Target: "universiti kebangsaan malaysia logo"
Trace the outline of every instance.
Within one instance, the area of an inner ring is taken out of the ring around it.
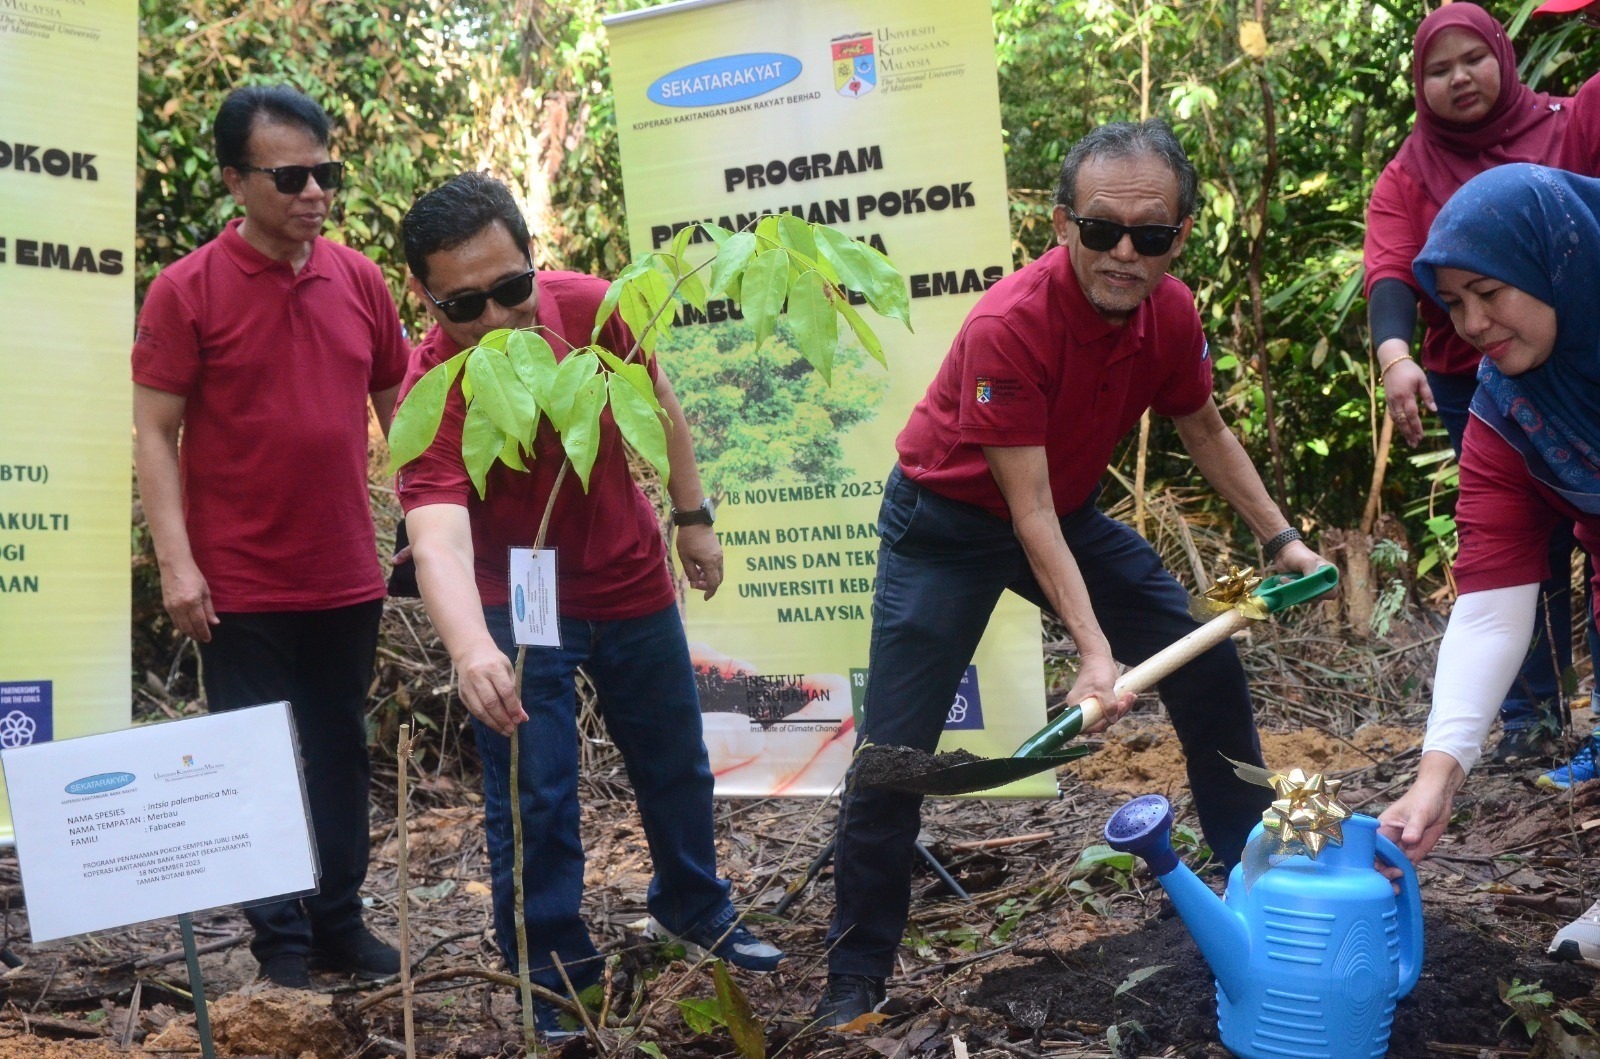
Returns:
[[[869,32],[847,34],[832,39],[831,46],[835,83],[838,94],[851,98],[857,98],[869,92],[877,85],[877,74],[873,35]]]

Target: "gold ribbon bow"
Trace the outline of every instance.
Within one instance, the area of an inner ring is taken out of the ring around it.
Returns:
[[[1342,781],[1325,778],[1321,773],[1306,774],[1300,767],[1282,774],[1227,758],[1234,767],[1235,774],[1245,781],[1271,788],[1277,796],[1263,815],[1264,833],[1248,845],[1243,855],[1244,879],[1247,892],[1261,874],[1287,857],[1302,854],[1315,859],[1328,844],[1343,845],[1342,825],[1353,813],[1338,799]]]
[[[1265,603],[1254,593],[1264,580],[1250,568],[1230,567],[1229,573],[1221,576],[1201,597],[1192,600],[1190,606],[1191,617],[1203,622],[1230,610],[1237,610],[1252,620],[1265,620],[1269,613]]]

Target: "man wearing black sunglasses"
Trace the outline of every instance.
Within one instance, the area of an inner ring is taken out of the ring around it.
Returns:
[[[862,741],[935,750],[948,710],[997,600],[1007,588],[1059,616],[1073,637],[1082,661],[1067,703],[1097,698],[1112,722],[1133,704],[1113,691],[1119,663],[1134,665],[1197,628],[1185,592],[1135,530],[1096,511],[1099,483],[1118,444],[1147,409],[1171,418],[1198,471],[1226,498],[1264,545],[1265,559],[1305,574],[1323,564],[1282,517],[1212,399],[1211,363],[1191,292],[1167,273],[1191,229],[1198,177],[1164,122],[1101,126],[1071,148],[1063,164],[1053,219],[1058,246],[984,293],[965,321],[945,361],[897,442],[899,459],[884,489]],[[831,974],[814,1018],[823,1028],[847,1024],[881,1003],[907,918],[920,797],[845,783],[835,851],[836,910],[826,942]],[[1224,864],[1234,864],[1271,794],[1238,779],[1224,757],[1261,764],[1248,688],[1232,643],[1224,643],[1159,684],[1186,757],[1191,790],[1205,837]]]
[[[528,650],[520,696],[513,671],[508,549],[531,546],[565,457],[550,424],[541,425],[525,472],[496,463],[480,500],[461,459],[464,408],[455,390],[431,448],[399,471],[398,486],[422,597],[456,668],[484,767],[485,829],[491,868],[496,940],[507,965],[516,967],[509,735],[518,730],[526,919],[533,981],[564,994],[566,976],[580,990],[600,980],[605,966],[580,915],[585,862],[579,824],[575,681],[580,667],[593,682],[602,716],[627,768],[655,868],[647,905],[658,930],[747,970],[772,971],[785,954],[741,926],[718,873],[712,835],[712,783],[694,678],[656,512],[630,474],[621,434],[608,412],[602,421],[599,448],[586,492],[570,472],[561,481],[545,545],[556,550],[560,647]],[[411,289],[437,323],[414,351],[407,388],[426,371],[499,328],[537,328],[559,358],[588,343],[608,283],[593,276],[531,268],[529,231],[510,190],[488,175],[468,172],[417,200],[402,225]],[[723,560],[695,462],[690,428],[661,366],[652,358],[647,366],[669,420],[670,495],[679,558],[690,586],[710,597],[722,582]],[[634,339],[614,316],[597,340],[621,356],[630,352]],[[554,1009],[538,1007],[538,1031],[549,1039],[561,1033]]]
[[[153,281],[141,310],[133,355],[135,450],[142,500],[159,561],[164,605],[175,627],[198,643],[208,709],[227,710],[287,699],[294,715],[321,869],[319,893],[245,909],[263,976],[281,986],[307,988],[311,961],[368,979],[399,971],[398,951],[366,929],[360,892],[368,866],[368,770],[365,717],[385,589],[367,497],[368,403],[385,431],[409,354],[392,299],[379,269],[362,254],[320,237],[343,166],[329,158],[329,121],[318,103],[283,85],[237,89],[224,101],[215,121],[216,153],[225,184],[243,212],[216,239],[169,266]]]

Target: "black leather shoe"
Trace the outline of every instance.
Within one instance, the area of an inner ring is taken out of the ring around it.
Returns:
[[[306,957],[297,953],[288,953],[270,957],[260,965],[260,977],[279,987],[307,990],[311,986]]]
[[[885,979],[849,974],[830,973],[826,990],[813,1014],[813,1027],[817,1029],[835,1029],[853,1022],[861,1016],[879,1010],[886,998]]]
[[[311,958],[319,967],[369,980],[377,980],[398,975],[400,971],[400,954],[396,948],[374,935],[364,924],[334,939],[323,939],[314,943]]]

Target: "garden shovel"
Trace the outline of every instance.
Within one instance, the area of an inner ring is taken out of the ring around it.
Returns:
[[[1068,709],[1020,745],[1011,757],[972,761],[930,769],[918,775],[901,774],[881,781],[864,780],[873,787],[926,795],[959,795],[995,788],[1060,765],[1088,753],[1088,747],[1063,747],[1067,742],[1102,719],[1103,707],[1092,697]],[[1338,585],[1338,570],[1330,564],[1306,576],[1276,575],[1261,582],[1246,599],[1237,600],[1202,626],[1123,674],[1113,686],[1117,696],[1146,690],[1251,622],[1325,593]],[[876,750],[894,751],[869,745],[862,748],[859,758],[866,758]],[[870,761],[862,773],[871,775]]]

